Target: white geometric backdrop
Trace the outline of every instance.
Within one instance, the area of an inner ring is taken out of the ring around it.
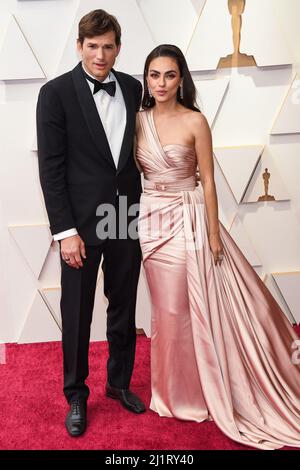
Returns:
[[[60,272],[58,246],[52,242],[39,183],[36,152],[35,109],[39,89],[46,81],[74,67],[78,60],[75,48],[78,20],[91,9],[102,8],[116,15],[122,26],[122,49],[116,67],[141,79],[145,57],[159,43],[173,43],[181,47],[185,54],[197,88],[199,104],[212,128],[215,159],[215,176],[217,187],[220,218],[292,322],[300,322],[300,57],[300,0],[247,0],[243,18],[240,51],[255,58],[257,66],[217,69],[219,60],[232,52],[231,18],[225,0],[6,0],[0,2],[0,153],[1,157],[0,190],[0,342],[33,342],[59,340],[61,323],[59,310]],[[106,303],[102,290],[101,269],[99,275],[92,329],[92,340],[105,339]],[[137,325],[150,335],[150,303],[143,272],[140,279],[137,309]],[[275,201],[257,203],[257,197],[264,194],[262,174],[267,167],[270,174],[268,193],[275,196]]]

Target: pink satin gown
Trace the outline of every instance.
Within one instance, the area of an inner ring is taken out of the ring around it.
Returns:
[[[224,248],[224,259],[220,265],[215,266],[208,239],[208,223],[202,185],[196,186],[197,159],[194,149],[180,144],[161,146],[153,119],[153,110],[138,113],[146,146],[137,146],[137,160],[143,171],[145,179],[138,226],[144,267],[150,291],[152,308],[151,373],[152,396],[150,408],[161,416],[196,421],[213,420],[227,436],[240,443],[262,449],[275,449],[284,446],[300,446],[300,366],[292,362],[293,346],[298,338],[282,310],[220,222],[220,233]]]

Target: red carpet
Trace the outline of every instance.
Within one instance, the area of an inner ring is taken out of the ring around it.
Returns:
[[[56,342],[25,345],[7,344],[6,357],[6,364],[0,365],[0,413],[1,417],[0,438],[0,450],[15,449],[23,450],[68,449],[149,450],[183,450],[210,449],[239,450],[251,448],[237,444],[222,434],[213,422],[199,424],[190,422],[183,422],[175,419],[161,418],[151,410],[141,415],[135,415],[123,409],[119,403],[104,396],[104,387],[106,376],[106,366],[107,348],[106,343],[91,343],[90,352],[90,374],[88,383],[91,390],[88,411],[88,429],[84,435],[75,439],[68,436],[65,430],[64,422],[68,407],[62,392],[62,361],[61,344]],[[150,361],[149,356],[150,340],[144,337],[138,337],[135,369],[131,387],[148,405],[150,400]]]

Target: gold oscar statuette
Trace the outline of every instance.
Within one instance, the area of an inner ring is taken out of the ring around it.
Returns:
[[[244,67],[255,66],[257,65],[255,60],[253,56],[245,54],[240,52],[241,33],[242,21],[242,14],[245,9],[246,0],[228,0],[228,9],[230,14],[232,18],[231,23],[233,35],[233,46],[234,52],[226,57],[222,57],[219,62],[217,68]]]
[[[259,201],[271,201],[275,200],[275,197],[271,195],[268,195],[268,190],[270,175],[267,168],[265,168],[265,170],[263,174],[262,175],[264,182],[264,187],[265,193],[264,195],[259,197],[258,200]]]

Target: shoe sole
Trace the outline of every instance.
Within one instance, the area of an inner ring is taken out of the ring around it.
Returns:
[[[71,433],[67,430],[69,436],[74,437],[79,437],[84,434],[85,430],[77,434],[73,433]]]

